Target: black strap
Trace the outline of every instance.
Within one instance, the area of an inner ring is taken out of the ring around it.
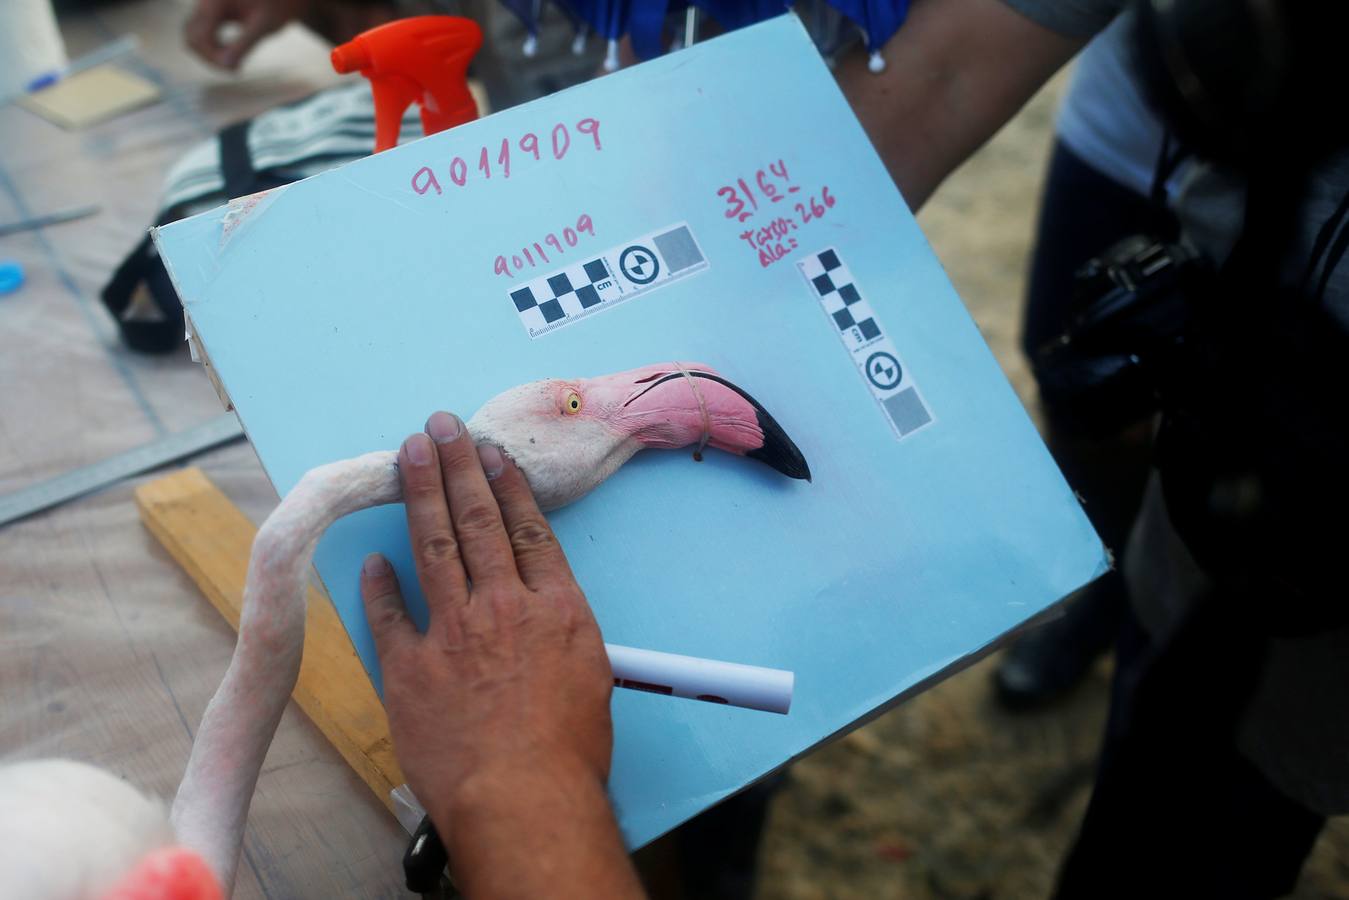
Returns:
[[[235,198],[254,193],[259,189],[257,175],[252,163],[248,142],[248,131],[252,120],[246,120],[229,125],[219,133],[219,152],[224,195],[229,198]]]
[[[114,272],[109,281],[102,290],[101,299],[114,318],[120,322],[122,315],[128,306],[136,287],[144,278],[148,261],[152,248],[149,233],[131,250]]]
[[[1168,207],[1167,184],[1184,160],[1191,155],[1189,150],[1175,138],[1169,129],[1164,129],[1149,193],[1149,199],[1153,215],[1153,227],[1158,237],[1174,240],[1178,236],[1179,228],[1178,223],[1170,213]]]
[[[411,837],[403,861],[406,887],[412,892],[425,895],[433,892],[439,887],[443,873],[448,863],[448,854],[434,825],[428,815],[423,818]]]
[[[1336,231],[1343,222],[1349,209],[1349,192],[1347,192],[1336,209],[1323,224],[1317,234],[1301,283],[1304,289],[1308,286],[1315,271],[1327,249]]]
[[[1323,225],[1317,238],[1317,245],[1306,272],[1309,276],[1322,261],[1321,257],[1324,253],[1324,262],[1320,279],[1314,292],[1310,296],[1311,301],[1318,306],[1323,302],[1330,279],[1344,256],[1349,244],[1349,227],[1346,223],[1346,218],[1349,214],[1349,193],[1348,191],[1335,211]],[[1338,228],[1338,234],[1333,243],[1329,243],[1330,238]]]
[[[147,353],[166,353],[178,348],[183,342],[184,321],[183,312],[148,232],[121,262],[100,294],[101,300],[115,321],[124,340],[132,349]],[[124,318],[136,292],[143,284],[164,317],[159,321],[129,320]],[[162,225],[182,217],[183,209],[175,207],[161,213],[154,224]]]
[[[156,353],[173,351],[183,342],[183,312],[148,233],[123,260],[101,292],[101,299],[115,320],[127,344],[137,351]],[[278,180],[263,181],[253,166],[248,144],[249,119],[229,126],[218,135],[224,198],[244,196],[277,184]],[[160,321],[127,321],[124,316],[137,290],[143,283],[163,315]],[[155,224],[162,225],[182,217],[185,208],[175,207],[161,213]]]

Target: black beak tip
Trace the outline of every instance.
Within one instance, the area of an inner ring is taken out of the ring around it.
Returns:
[[[746,454],[765,463],[788,477],[811,482],[811,475],[808,464],[800,450],[771,415],[756,403],[756,416],[764,436],[764,443],[761,447]]]

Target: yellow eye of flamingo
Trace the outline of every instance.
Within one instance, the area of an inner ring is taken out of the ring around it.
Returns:
[[[580,412],[582,406],[581,399],[578,393],[574,391],[570,391],[567,395],[564,404],[563,412],[568,415],[574,415]]]

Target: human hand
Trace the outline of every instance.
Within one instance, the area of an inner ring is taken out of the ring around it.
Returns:
[[[262,38],[306,14],[313,0],[196,0],[195,6],[184,27],[184,36],[187,43],[202,59],[221,68],[233,70]],[[220,33],[223,26],[232,23],[238,24],[241,30],[232,41],[223,44]]]
[[[431,814],[466,891],[493,878],[512,877],[512,890],[557,888],[555,879],[589,861],[621,888],[632,876],[604,793],[613,742],[609,709],[612,675],[595,619],[521,471],[493,445],[477,447],[458,418],[442,412],[428,419],[427,433],[410,436],[399,453],[400,476],[417,571],[430,613],[428,632],[420,635],[408,617],[394,573],[383,558],[373,553],[362,566],[361,589],[384,675],[385,702],[396,753],[411,787]]]

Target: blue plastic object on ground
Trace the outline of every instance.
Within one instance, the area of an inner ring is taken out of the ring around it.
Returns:
[[[18,290],[23,285],[25,278],[24,270],[17,261],[0,261],[0,295],[8,294]]]

